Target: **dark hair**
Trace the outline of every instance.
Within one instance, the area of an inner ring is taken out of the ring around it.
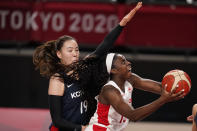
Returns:
[[[56,52],[61,49],[65,41],[71,40],[75,40],[76,41],[73,37],[64,35],[66,36],[64,36],[59,37],[57,40],[48,41],[45,43],[36,48],[33,55],[33,64],[35,65],[35,69],[38,70],[39,68],[41,75],[48,78],[57,73],[59,74],[61,71],[62,73],[65,68],[65,64],[64,66],[60,61],[60,60],[57,56]]]
[[[64,79],[66,82],[71,81],[79,82],[80,87],[84,94],[82,95],[82,99],[84,99],[88,100],[88,105],[89,103],[87,115],[85,119],[83,120],[84,122],[84,124],[89,124],[88,123],[90,119],[93,115],[96,110],[97,101],[95,100],[95,96],[96,96],[100,93],[101,89],[107,82],[108,81],[111,74],[109,75],[107,71],[106,64],[106,55],[100,58],[99,58],[95,56],[91,57],[92,56],[87,57],[85,60],[81,60],[76,63],[74,63],[71,65],[73,70],[72,69],[72,74],[68,75],[65,74]],[[114,63],[117,58],[117,55],[115,55],[112,62],[112,68],[114,67]]]
[[[83,94],[81,99],[83,100],[84,99],[88,101],[88,109],[86,117],[83,120],[84,123],[82,124],[88,124],[88,123],[90,119],[93,115],[96,109],[97,101],[96,103],[95,96],[97,96],[99,94],[102,87],[107,81],[109,77],[109,75],[107,72],[105,60],[106,60],[106,56],[99,58],[95,56],[90,56],[85,59],[69,65],[69,68],[72,69],[72,73],[68,75],[69,70],[68,69],[65,69],[64,76],[63,78],[66,84],[69,82],[71,83],[76,82],[80,85],[81,91],[82,89]]]

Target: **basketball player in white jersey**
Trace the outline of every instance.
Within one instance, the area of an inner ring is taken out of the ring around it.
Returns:
[[[134,109],[132,106],[132,97],[131,99],[133,88],[140,86],[144,86],[146,88],[157,83],[153,81],[149,80],[142,81],[139,77],[131,72],[131,63],[125,59],[125,57],[119,54],[109,53],[106,58],[106,63],[107,71],[110,75],[110,79],[108,83],[104,85],[97,99],[98,103],[97,105],[97,109],[90,121],[89,126],[84,131],[123,131],[128,124],[129,120],[133,121],[137,121],[142,119],[146,117],[155,111],[160,107],[165,104],[165,103],[183,98],[183,91],[179,92],[180,93],[175,94],[174,90],[171,94],[164,90],[162,90],[161,96],[156,100],[151,103],[141,107]],[[142,88],[144,87],[139,87]]]

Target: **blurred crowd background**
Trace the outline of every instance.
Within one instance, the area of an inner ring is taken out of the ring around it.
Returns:
[[[0,107],[19,108],[48,109],[48,100],[47,96],[48,84],[48,79],[41,77],[38,71],[35,71],[32,61],[32,55],[35,48],[46,41],[56,39],[60,36],[65,35],[70,35],[76,38],[79,44],[82,57],[94,50],[98,44],[102,41],[104,37],[118,22],[138,1],[136,0],[0,0],[0,78],[1,82],[0,101]],[[133,72],[143,77],[161,81],[164,75],[169,71],[175,69],[180,69],[186,71],[191,78],[192,86],[190,93],[182,100],[167,104],[147,118],[142,121],[159,121],[182,122],[186,122],[186,117],[191,114],[192,105],[197,102],[197,97],[196,95],[197,89],[197,1],[196,0],[142,0],[143,6],[132,21],[125,28],[115,45],[110,52],[117,52],[125,55],[131,61],[133,68]],[[133,97],[133,106],[138,107],[148,103],[160,96],[138,90],[134,90]]]

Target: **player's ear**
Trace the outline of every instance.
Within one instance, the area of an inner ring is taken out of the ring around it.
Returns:
[[[112,68],[110,72],[113,74],[116,74],[118,72],[116,68],[113,68],[113,70]]]
[[[62,57],[61,52],[59,51],[57,51],[56,54],[60,60]]]

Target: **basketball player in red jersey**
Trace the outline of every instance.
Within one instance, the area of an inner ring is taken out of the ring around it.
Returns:
[[[151,103],[141,107],[134,109],[132,106],[132,98],[131,100],[132,92],[133,88],[138,88],[138,86],[142,86],[141,88],[149,86],[147,82],[145,82],[143,86],[142,82],[143,83],[138,76],[132,73],[131,72],[131,63],[125,59],[125,57],[119,54],[118,54],[111,53],[106,56],[106,62],[107,72],[109,73],[110,77],[110,81],[106,84],[103,87],[98,97],[97,98],[98,103],[97,105],[97,109],[94,115],[91,119],[89,125],[85,130],[86,131],[123,131],[126,127],[128,124],[129,120],[133,121],[137,121],[142,119],[148,116],[159,108],[166,103],[169,102],[183,98],[184,94],[183,90],[175,94],[175,90],[174,90],[170,93],[164,90],[162,90],[161,96],[156,100]],[[150,82],[153,87],[153,82],[150,81]]]

